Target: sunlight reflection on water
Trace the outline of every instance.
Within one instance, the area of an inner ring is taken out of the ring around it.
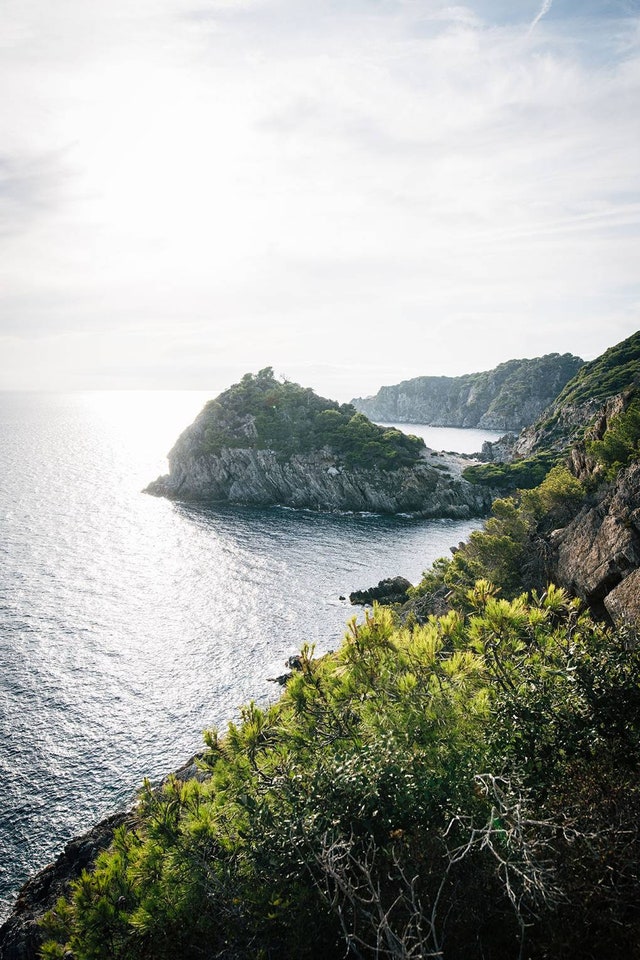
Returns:
[[[54,856],[67,840],[130,799],[145,775],[158,780],[201,747],[201,729],[227,721],[248,698],[264,701],[278,694],[267,678],[282,672],[285,659],[310,640],[320,652],[338,645],[346,621],[355,611],[338,597],[398,572],[415,581],[430,562],[466,536],[478,522],[415,521],[404,518],[323,515],[277,509],[219,508],[176,504],[143,495],[140,490],[166,468],[166,452],[211,395],[191,392],[135,392],[61,395],[0,394],[0,453],[4,467],[0,482],[0,773],[4,795],[0,834],[0,900],[6,909],[20,881]]]

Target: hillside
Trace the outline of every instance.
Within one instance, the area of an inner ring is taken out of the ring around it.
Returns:
[[[428,451],[421,439],[373,424],[350,405],[321,398],[308,388],[275,379],[269,367],[255,375],[250,374],[206,405],[193,424],[184,431],[169,454],[170,473],[150,484],[146,492],[175,499],[243,504],[274,505],[332,511],[364,511],[457,517],[487,513],[492,495],[462,479],[460,461]]]
[[[352,402],[355,407],[372,419],[383,422],[424,423],[436,426],[471,427],[509,431],[516,431],[534,422],[578,371],[583,361],[570,354],[550,354],[539,358],[508,361],[489,371],[470,374],[458,377],[418,377],[393,386],[382,387],[374,397],[356,398]]]
[[[613,347],[581,369],[538,424],[519,435],[514,461],[469,467],[464,474],[470,481],[502,488],[512,496],[494,502],[492,514],[483,532],[475,533],[441,569],[427,573],[421,594],[438,599],[443,592],[469,589],[477,577],[486,577],[509,595],[531,588],[542,590],[550,580],[559,584],[588,603],[593,612],[622,624],[640,622],[640,332]],[[518,458],[519,449],[528,455]]]
[[[586,428],[613,398],[620,396],[630,389],[640,385],[640,330],[628,338],[604,352],[601,356],[581,367],[577,374],[568,382],[541,417],[518,437],[513,453],[515,457],[530,456],[547,450],[562,450],[579,438]]]

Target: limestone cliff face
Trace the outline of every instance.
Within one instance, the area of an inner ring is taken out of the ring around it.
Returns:
[[[426,423],[436,426],[475,427],[508,431],[516,431],[533,422],[550,404],[582,365],[583,360],[569,354],[551,354],[541,358],[516,360],[501,364],[493,370],[459,377],[418,377],[393,386],[382,387],[374,397],[353,399],[353,405],[373,420],[388,422]]]
[[[492,494],[463,481],[457,461],[429,452],[414,465],[392,470],[347,468],[329,451],[321,451],[282,459],[275,451],[252,448],[230,448],[210,453],[203,452],[197,425],[184,433],[169,455],[170,473],[150,484],[146,492],[171,499],[267,506],[278,505],[324,511],[367,511],[381,513],[409,513],[425,517],[464,517],[486,513],[490,506]]]
[[[567,526],[552,533],[550,539],[552,579],[559,583],[597,608],[604,607],[615,622],[640,623],[640,463],[634,463],[620,473],[615,482],[602,490],[593,502],[587,504]]]

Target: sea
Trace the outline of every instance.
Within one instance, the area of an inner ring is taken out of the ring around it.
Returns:
[[[7,916],[21,883],[53,859],[68,841],[107,815],[131,804],[145,776],[156,783],[202,748],[202,730],[226,725],[250,699],[263,705],[279,696],[274,678],[285,672],[287,659],[308,642],[320,654],[338,646],[349,618],[363,614],[342,597],[397,573],[417,583],[423,570],[480,525],[479,521],[419,520],[404,517],[178,504],[143,494],[144,485],[167,471],[166,452],[212,394],[192,392],[0,393],[0,920]],[[398,425],[438,449],[474,452],[495,432]]]

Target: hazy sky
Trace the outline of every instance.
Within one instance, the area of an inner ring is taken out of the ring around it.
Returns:
[[[486,369],[508,358],[571,351],[589,359],[640,327],[640,0],[480,0],[454,5],[434,0],[0,0],[0,388],[188,387],[218,391],[247,371],[266,366],[340,400],[419,374],[454,374]]]

